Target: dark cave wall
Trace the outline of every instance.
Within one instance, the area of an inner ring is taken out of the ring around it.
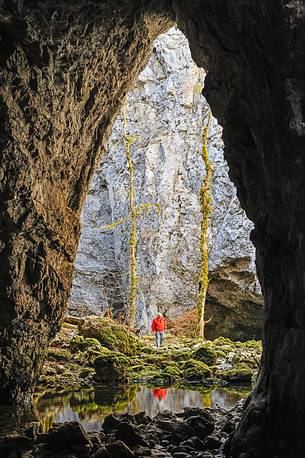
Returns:
[[[146,62],[153,39],[171,26],[172,22],[166,1],[66,1],[39,2],[35,1],[17,2],[8,0],[0,2],[0,66],[0,148],[1,154],[0,177],[0,310],[0,399],[24,400],[30,394],[37,376],[48,344],[59,328],[70,290],[73,266],[79,235],[79,213],[95,166],[100,156],[112,122],[129,87]]]
[[[189,1],[175,0],[174,4],[182,28],[187,34],[195,61],[209,70],[204,91],[214,113],[224,128],[225,153],[230,169],[230,175],[237,187],[239,199],[248,216],[256,224],[252,236],[257,252],[257,268],[266,303],[263,334],[264,350],[261,369],[255,390],[248,402],[240,425],[232,441],[232,457],[303,457],[305,452],[302,430],[305,423],[304,387],[305,369],[304,359],[305,343],[305,279],[304,250],[305,214],[304,196],[305,158],[304,152],[305,114],[305,2],[272,0],[256,1]]]
[[[1,395],[18,401],[29,393],[37,376],[47,344],[58,329],[71,285],[72,268],[79,234],[79,214],[95,164],[100,155],[112,121],[128,88],[145,62],[153,39],[172,24],[167,1],[87,1],[19,2],[1,1],[0,20],[1,55],[0,96],[0,142],[2,158],[0,172],[0,308],[0,379]],[[257,267],[265,298],[264,353],[258,383],[245,409],[242,421],[232,443],[232,456],[237,457],[304,457],[303,433],[305,410],[304,406],[305,294],[304,238],[305,224],[304,187],[305,165],[304,153],[305,43],[305,0],[188,0],[172,0],[181,26],[186,31],[196,62],[209,70],[205,91],[213,111],[223,125],[227,159],[242,205],[256,226],[252,236],[257,250]]]

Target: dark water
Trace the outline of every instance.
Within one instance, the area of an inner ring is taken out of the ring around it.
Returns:
[[[47,431],[54,422],[58,423],[75,420],[80,422],[86,430],[99,430],[105,417],[109,414],[115,412],[120,413],[145,411],[150,417],[154,416],[161,410],[182,411],[184,407],[192,406],[207,407],[214,407],[218,405],[225,409],[231,409],[241,399],[245,398],[250,393],[250,387],[237,389],[217,388],[203,391],[195,388],[182,389],[173,387],[165,388],[134,385],[127,388],[96,387],[91,390],[85,390],[54,396],[45,396],[35,401],[35,413],[42,426],[43,431]]]

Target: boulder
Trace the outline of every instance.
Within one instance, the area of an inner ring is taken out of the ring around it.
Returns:
[[[111,443],[106,446],[107,451],[110,457],[111,458],[133,458],[134,454],[124,442],[120,441],[116,441],[116,442]]]
[[[126,355],[132,355],[138,353],[144,345],[141,339],[140,339],[125,326],[115,321],[108,318],[86,317],[79,325],[79,331],[82,336],[86,338],[94,338],[100,343],[102,347],[105,347],[111,350],[120,352]]]
[[[123,355],[117,352],[109,352],[111,351],[98,354],[94,361],[95,377],[96,380],[101,383],[126,382],[128,381],[127,369],[129,365],[129,360]]]
[[[55,451],[70,450],[78,452],[84,452],[90,450],[92,444],[86,432],[80,423],[74,421],[52,426],[54,427],[49,430],[46,443],[48,448]]]
[[[139,429],[137,426],[131,424],[130,422],[126,421],[121,421],[118,426],[118,429],[116,434],[117,438],[124,442],[126,444],[131,448],[133,448],[137,446],[149,447],[149,444],[144,435]]]

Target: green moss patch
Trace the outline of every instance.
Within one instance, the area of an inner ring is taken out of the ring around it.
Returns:
[[[194,360],[195,359],[191,359],[191,360],[185,362],[182,367],[182,370],[184,374],[184,378],[188,381],[192,382],[199,381],[205,381],[203,380],[212,376],[212,372],[210,368],[203,362]]]
[[[247,384],[251,383],[253,376],[253,370],[246,364],[240,364],[238,365],[232,369],[228,370],[217,371],[216,373],[216,377],[218,377],[228,382],[228,383],[239,384]]]
[[[70,342],[70,348],[71,352],[84,352],[88,350],[94,351],[100,351],[102,347],[100,343],[97,339],[93,338],[85,338],[85,337],[81,335],[76,335],[78,336],[73,337]]]
[[[132,333],[127,327],[115,322],[116,321],[106,318],[90,318],[79,324],[79,333],[84,337],[97,339],[102,346],[112,350],[121,352],[127,355],[134,355],[141,351],[144,345],[144,342]]]
[[[201,346],[195,349],[193,353],[193,359],[200,361],[204,363],[209,366],[213,366],[216,364],[217,358],[216,352],[206,346],[202,345]]]
[[[94,368],[96,373],[95,378],[98,382],[102,383],[123,382],[128,382],[128,377],[127,370],[130,365],[129,358],[122,354],[118,352],[104,351],[94,360]]]

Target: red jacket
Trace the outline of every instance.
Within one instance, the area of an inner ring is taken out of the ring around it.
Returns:
[[[151,327],[152,331],[152,332],[159,331],[166,331],[166,320],[162,317],[157,317],[153,319]]]
[[[152,391],[153,395],[158,401],[165,400],[167,396],[167,388],[154,388]]]

